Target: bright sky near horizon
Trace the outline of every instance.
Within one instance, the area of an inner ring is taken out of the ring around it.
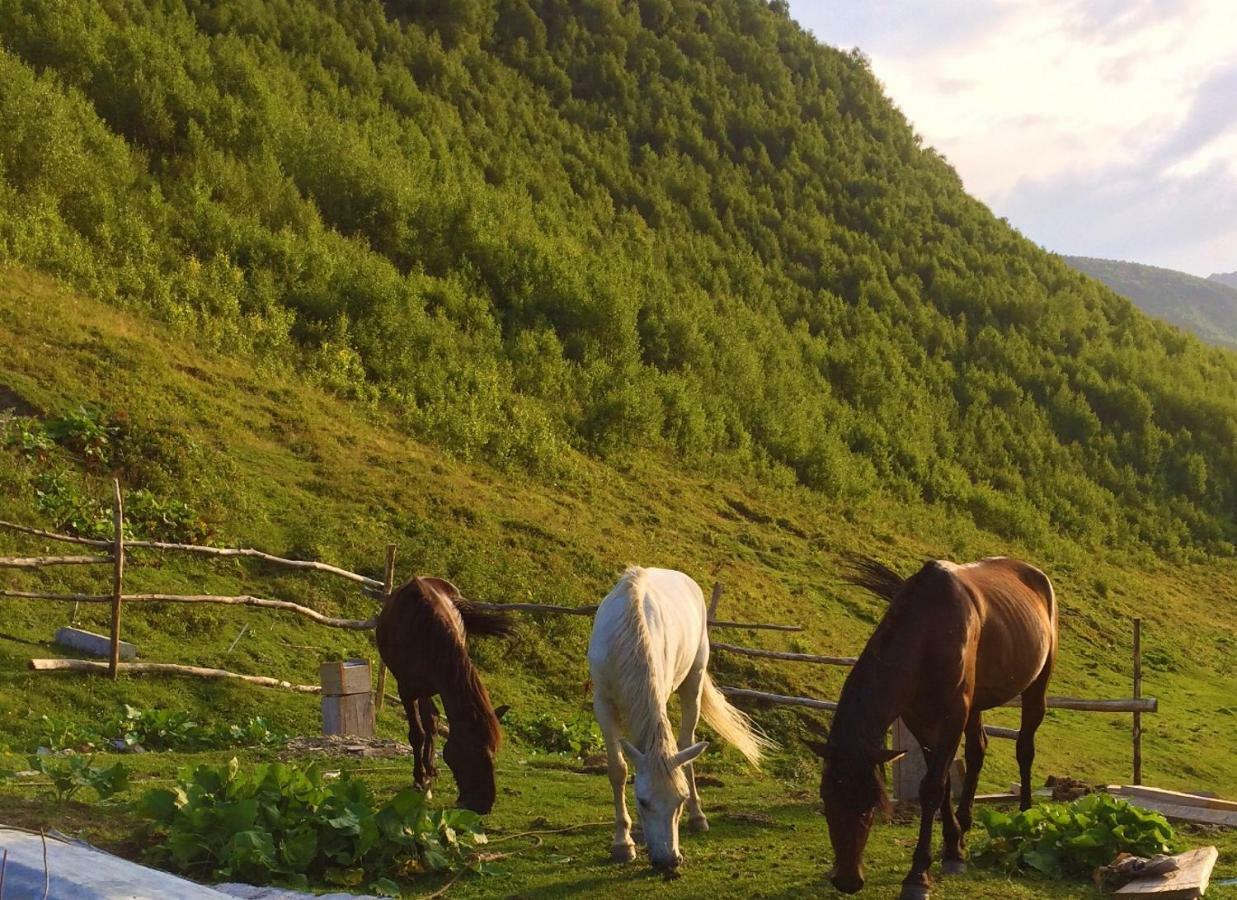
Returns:
[[[970,191],[1029,238],[1055,252],[1140,262],[1202,275],[1237,270],[1237,4],[1227,0],[790,0],[791,15],[822,42],[845,49],[857,46],[871,59],[875,74],[918,133],[952,163]]]

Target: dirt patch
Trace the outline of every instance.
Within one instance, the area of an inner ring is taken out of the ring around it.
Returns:
[[[1086,783],[1070,777],[1049,775],[1044,784],[1052,789],[1052,800],[1059,802],[1070,802],[1094,791],[1093,787]]]
[[[16,415],[26,417],[41,417],[43,412],[30,403],[10,386],[0,383],[0,412],[10,412]]]
[[[373,739],[345,736],[324,735],[316,736],[297,737],[289,740],[279,754],[280,759],[288,759],[308,755],[320,755],[334,757],[373,758],[398,758],[412,755],[408,744],[386,739]]]

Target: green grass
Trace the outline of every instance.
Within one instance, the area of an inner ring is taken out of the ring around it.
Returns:
[[[999,553],[1029,557],[1053,577],[1062,611],[1060,667],[1050,692],[1095,698],[1130,694],[1130,616],[1144,618],[1144,693],[1160,698],[1161,712],[1145,716],[1144,779],[1152,785],[1237,795],[1231,751],[1237,731],[1237,657],[1230,625],[1237,581],[1231,559],[1179,565],[1141,554],[1052,540],[1037,553],[977,528],[967,516],[938,505],[906,506],[880,496],[848,506],[813,493],[685,472],[657,455],[636,453],[604,463],[574,455],[554,478],[464,462],[406,437],[383,408],[345,403],[282,372],[211,354],[147,321],[69,293],[41,277],[11,269],[0,276],[0,403],[54,417],[89,403],[192,439],[181,473],[164,479],[163,494],[190,502],[209,528],[211,542],[321,560],[380,577],[385,544],[396,542],[398,577],[428,572],[451,578],[478,600],[595,603],[629,561],[682,568],[703,583],[723,579],[725,618],[802,623],[804,633],[727,632],[732,643],[831,654],[857,654],[881,613],[880,602],[837,581],[840,555],[861,550],[908,570],[925,557],[968,559]],[[740,775],[733,751],[709,752],[727,785],[708,791],[718,829],[687,844],[691,867],[680,893],[695,883],[720,896],[801,891],[819,885],[829,850],[813,799],[818,774],[795,738],[804,731],[798,712],[755,710],[757,719],[788,746],[763,779]],[[248,686],[183,679],[101,678],[27,671],[29,658],[58,655],[49,638],[69,617],[69,607],[46,602],[4,600],[0,637],[0,744],[22,754],[33,748],[42,713],[96,720],[121,705],[190,709],[207,723],[263,714],[282,732],[315,733],[319,728],[318,699]],[[146,660],[205,665],[314,683],[319,661],[349,655],[376,656],[366,635],[320,627],[290,615],[240,609],[134,605],[125,610],[123,632]],[[496,700],[530,718],[544,711],[566,718],[587,710],[587,618],[565,617],[524,621],[508,646],[477,640],[473,650]],[[126,590],[254,594],[295,600],[331,614],[367,616],[375,606],[344,583],[247,564],[134,551],[128,569]],[[506,861],[507,878],[460,883],[451,892],[509,894],[624,888],[651,893],[667,889],[635,869],[619,871],[599,862],[609,838],[595,830],[554,836]],[[557,826],[607,818],[609,807],[604,779],[537,768],[518,747],[500,756],[500,800],[492,825],[513,832],[541,815]],[[1036,778],[1055,773],[1097,782],[1129,781],[1130,718],[1057,711],[1043,725]],[[40,474],[57,469],[81,495],[105,501],[111,473],[91,470],[61,448],[39,458],[0,448],[0,518],[47,526],[35,498]],[[718,651],[712,665],[720,683],[835,698],[846,670],[734,658]],[[102,592],[109,576],[104,569],[0,573],[7,588]],[[883,827],[872,851],[873,885],[895,883],[905,871],[909,826]],[[86,831],[128,824],[124,817],[99,825],[88,812],[53,810],[6,790],[0,821],[51,816]],[[1009,888],[968,876],[938,896],[1068,896],[1041,883]],[[1016,776],[1011,742],[994,740],[980,790],[1004,789]],[[33,554],[61,546],[0,531],[0,555]],[[77,624],[105,632],[106,610],[83,605]],[[406,779],[406,767],[382,765],[373,775],[379,788]],[[166,778],[176,757],[137,758],[135,764]],[[403,737],[398,707],[380,722],[384,736]],[[760,826],[724,812],[772,816],[777,827]],[[1017,711],[1001,711],[991,721],[1014,726]]]
[[[767,775],[755,775],[732,763],[702,762],[699,771],[713,775],[722,783],[701,788],[711,830],[707,835],[681,835],[686,862],[682,879],[667,885],[643,861],[621,867],[607,861],[612,836],[610,790],[605,775],[584,774],[568,761],[512,746],[499,758],[500,797],[486,827],[491,839],[485,852],[504,855],[495,862],[502,874],[485,877],[466,874],[451,884],[451,897],[675,896],[680,897],[759,897],[840,896],[825,881],[832,855],[813,780],[790,782]],[[0,820],[33,828],[52,827],[80,833],[97,845],[139,859],[143,843],[133,838],[141,822],[125,805],[150,787],[166,785],[178,766],[198,762],[224,762],[233,754],[150,754],[124,758],[135,770],[133,787],[103,814],[91,803],[70,803],[61,808],[35,798],[42,789],[33,783],[0,785]],[[935,898],[1096,897],[1088,886],[1029,877],[1014,879],[973,864],[965,877],[936,879]],[[876,825],[866,855],[867,885],[862,896],[880,899],[894,896],[909,866],[916,833],[916,822],[901,814],[895,822]],[[409,762],[397,760],[325,761],[327,770],[348,769],[364,776],[381,797],[408,785]],[[1214,879],[1237,876],[1237,832],[1202,832],[1179,828],[1184,845],[1216,844],[1222,850]],[[417,883],[418,895],[444,887],[452,876],[425,877]],[[455,795],[446,773],[436,789],[436,802],[447,802]],[[269,751],[238,754],[244,762],[270,758]],[[1208,897],[1237,896],[1233,889],[1213,888]],[[0,767],[21,768],[21,760],[0,757]],[[933,844],[939,853],[939,828]]]

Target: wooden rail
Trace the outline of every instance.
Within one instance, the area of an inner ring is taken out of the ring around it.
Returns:
[[[347,619],[327,616],[308,607],[288,601],[269,599],[251,596],[149,594],[124,594],[120,597],[124,603],[142,602],[197,603],[228,605],[240,605],[287,611],[292,612],[327,626],[355,630],[370,630],[376,626],[376,617],[364,620]],[[7,590],[0,590],[0,597],[23,599],[43,599],[79,603],[109,603],[114,601],[113,595],[60,594]]]
[[[37,568],[58,565],[85,565],[110,564],[114,561],[110,555],[87,555],[85,556],[53,556],[31,557],[0,557],[0,568]]]
[[[219,669],[162,663],[117,663],[118,671],[135,674],[164,674],[185,675],[204,678],[238,680],[262,686],[276,687],[303,693],[321,693],[321,686],[297,684],[271,677],[246,675]],[[74,671],[107,674],[110,670],[109,662],[73,659],[33,659],[28,662],[31,669],[37,671]]]
[[[857,662],[857,657],[843,657],[825,656],[801,653],[774,651],[743,647],[721,642],[710,642],[711,649],[715,649],[744,656],[829,665],[852,666]],[[716,627],[716,623],[710,623],[711,627]]]

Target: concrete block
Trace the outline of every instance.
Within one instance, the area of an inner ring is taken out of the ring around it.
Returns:
[[[71,627],[63,627],[58,629],[54,637],[55,644],[89,655],[104,658],[110,658],[110,637]],[[119,644],[120,660],[134,660],[137,656],[136,645],[122,640]]]

